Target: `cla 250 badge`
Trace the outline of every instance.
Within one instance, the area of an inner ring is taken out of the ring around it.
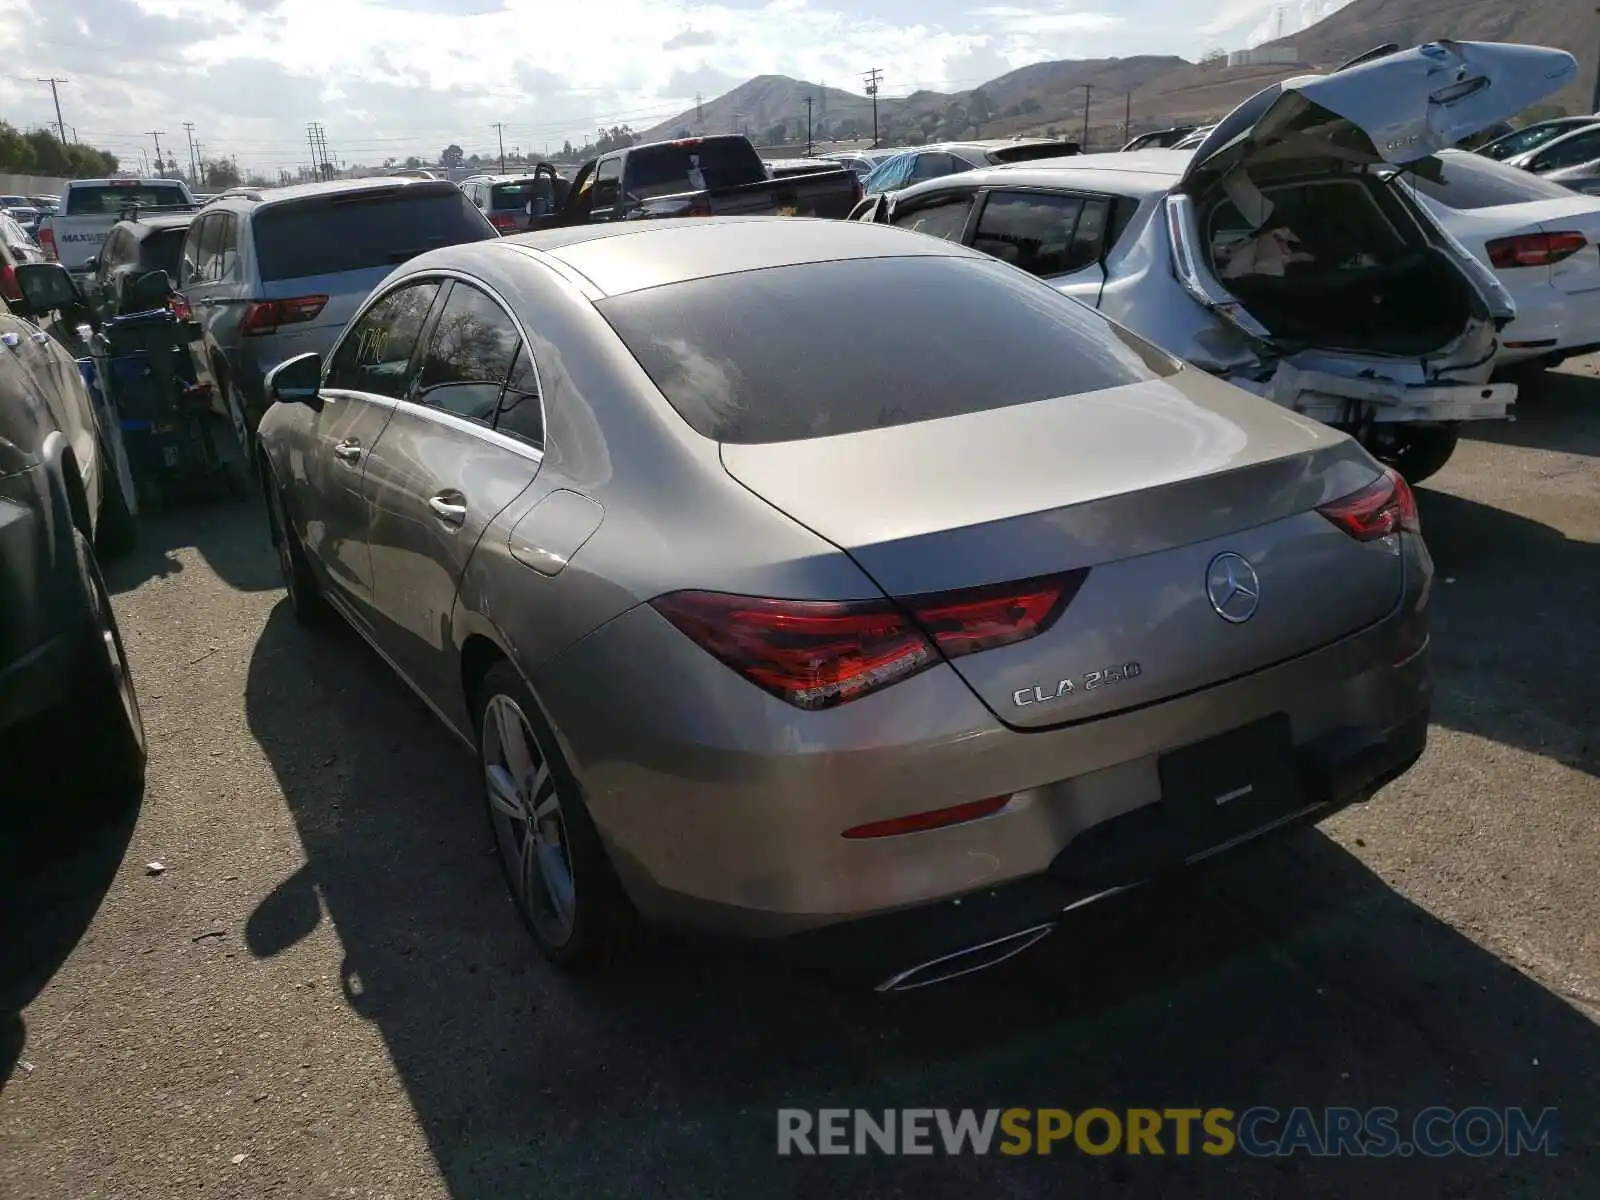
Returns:
[[[1139,662],[1129,662],[1086,673],[1080,677],[1072,677],[1061,679],[1051,685],[1040,685],[1015,691],[1012,696],[1014,704],[1020,708],[1061,699],[1078,691],[1085,691],[1139,677],[1143,671]]]

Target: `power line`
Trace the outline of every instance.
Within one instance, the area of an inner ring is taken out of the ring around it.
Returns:
[[[877,68],[872,68],[862,76],[866,81],[866,95],[870,97],[872,102],[873,124],[873,148],[877,148],[879,140],[878,98],[882,76],[882,71]]]
[[[37,82],[46,83],[50,86],[57,118],[57,125],[58,135],[62,144],[67,144],[66,129],[62,113],[59,97],[58,85],[71,82],[67,79],[54,77],[36,78]]]

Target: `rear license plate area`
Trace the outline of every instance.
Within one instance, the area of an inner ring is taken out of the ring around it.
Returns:
[[[1281,713],[1163,755],[1158,764],[1163,809],[1177,831],[1188,855],[1222,844],[1300,811],[1308,802],[1293,748],[1291,726],[1287,714]]]

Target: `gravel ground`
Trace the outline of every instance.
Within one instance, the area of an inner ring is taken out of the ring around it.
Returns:
[[[111,575],[152,738],[151,778],[136,822],[77,834],[72,854],[16,843],[5,846],[5,961],[28,1008],[0,1025],[0,1187],[4,1197],[504,1197],[549,1195],[1058,1196],[1122,1185],[1121,1195],[1580,1197],[1600,1196],[1600,674],[1600,379],[1591,361],[1552,377],[1516,423],[1481,432],[1421,495],[1426,530],[1440,569],[1435,642],[1440,688],[1430,749],[1418,767],[1371,803],[1190,883],[1099,910],[1005,968],[887,1000],[737,956],[662,946],[622,975],[580,984],[557,977],[539,963],[502,890],[467,757],[352,634],[305,635],[285,611],[256,507],[195,509],[149,524],[142,550]],[[776,1107],[1228,1106],[1559,1107],[1561,1148],[1555,1157],[1334,1159],[1086,1156],[777,1159]]]

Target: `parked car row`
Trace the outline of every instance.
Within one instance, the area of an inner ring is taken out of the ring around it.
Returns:
[[[1059,147],[875,192],[845,220],[785,220],[785,198],[830,205],[862,187],[851,167],[773,177],[745,139],[691,139],[624,149],[580,169],[561,207],[509,237],[491,222],[496,181],[358,180],[225,195],[188,216],[176,270],[268,503],[269,530],[293,613],[308,625],[338,615],[366,639],[478,757],[484,802],[512,897],[543,953],[566,967],[612,961],[649,924],[754,938],[808,957],[868,963],[882,989],[919,987],[1006,959],[1054,931],[1061,914],[1239,845],[1367,800],[1423,753],[1431,698],[1428,615],[1433,573],[1410,484],[1443,466],[1461,421],[1505,416],[1516,390],[1489,378],[1518,308],[1501,278],[1585,217],[1550,200],[1535,220],[1507,224],[1506,167],[1440,151],[1571,80],[1573,56],[1532,47],[1443,42],[1269,87],[1183,150],[1064,155]],[[1586,295],[1589,268],[1569,254],[1542,264],[1542,292]],[[113,295],[125,234],[141,245],[164,231],[141,216],[142,238],[115,224],[98,267]]]

